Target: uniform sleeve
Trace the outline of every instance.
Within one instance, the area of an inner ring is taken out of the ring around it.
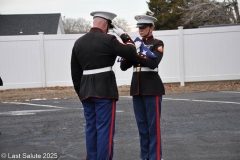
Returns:
[[[75,90],[79,97],[80,88],[81,80],[81,79],[83,71],[81,65],[80,65],[76,55],[74,51],[74,47],[72,51],[71,62],[71,74],[74,87]]]
[[[126,71],[127,69],[131,68],[133,64],[131,60],[126,59],[122,59],[122,61],[120,63],[120,67],[122,71]]]
[[[111,41],[111,45],[113,52],[116,56],[119,56],[126,59],[136,59],[137,55],[136,49],[134,45],[131,43],[127,43],[125,44],[120,42],[120,40],[119,42],[115,36],[113,36]]]
[[[153,45],[152,49],[149,49],[158,57],[154,59],[153,59],[141,54],[138,54],[137,59],[139,62],[152,69],[153,69],[157,68],[161,60],[162,60],[163,54],[164,43],[161,41],[159,40]]]

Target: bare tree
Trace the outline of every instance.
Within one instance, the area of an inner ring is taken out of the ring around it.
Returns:
[[[66,34],[73,34],[82,33],[86,33],[90,30],[91,26],[89,21],[87,21],[84,19],[80,18],[76,19],[70,18],[65,18],[64,16],[63,20],[63,24],[64,28]]]
[[[77,27],[76,27],[78,32],[81,33],[87,33],[91,28],[90,22],[85,20],[85,19],[80,18],[78,19],[77,20]]]
[[[129,32],[131,29],[128,24],[126,20],[121,18],[115,18],[117,19],[113,20],[113,24],[117,25],[119,27],[125,31],[125,32]]]
[[[67,18],[63,17],[63,21],[64,29],[66,34],[72,34],[83,33],[87,33],[91,28],[90,22],[85,20],[86,19],[81,18],[75,19],[71,18]],[[113,19],[113,24],[114,24],[121,28],[126,32],[130,31],[131,30],[129,26],[128,25],[127,21],[124,19],[118,18],[114,20]]]
[[[228,7],[234,11],[234,15],[235,15],[233,19],[235,23],[240,23],[240,15],[239,11],[238,2],[237,0],[226,0],[228,1],[224,0],[224,5]]]
[[[208,25],[225,24],[229,24],[234,22],[234,16],[231,7],[225,3],[214,1],[216,0],[192,0],[190,1],[184,0],[184,3],[185,7],[181,8],[184,12],[184,16],[181,19],[181,24],[188,27],[185,28],[193,28],[197,27],[201,25]]]

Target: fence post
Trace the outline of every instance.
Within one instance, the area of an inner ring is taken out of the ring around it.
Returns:
[[[183,26],[179,26],[178,28],[179,32],[179,63],[180,67],[179,65],[180,71],[180,84],[181,86],[185,86],[185,74],[184,59],[184,46],[183,31]]]
[[[45,59],[44,44],[44,35],[43,37],[44,32],[38,32],[39,34],[39,45],[40,57],[40,61],[41,77],[41,85],[42,87],[46,87],[46,72]]]

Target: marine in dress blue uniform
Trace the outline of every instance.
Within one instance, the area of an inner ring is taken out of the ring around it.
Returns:
[[[140,158],[144,160],[162,160],[162,150],[160,122],[161,112],[162,97],[165,93],[164,86],[160,77],[158,73],[158,66],[163,56],[163,51],[164,45],[163,41],[154,38],[152,34],[154,27],[154,23],[158,20],[153,17],[145,15],[138,15],[134,17],[137,21],[137,26],[139,29],[139,34],[141,35],[143,43],[147,46],[154,56],[150,58],[150,57],[139,50],[139,46],[135,43],[136,46],[139,53],[137,59],[130,59],[122,58],[120,67],[124,71],[132,67],[133,65],[133,72],[130,91],[130,95],[132,96],[134,112],[139,132],[140,142]]]
[[[93,22],[93,28],[87,33],[78,39],[75,43],[72,50],[71,65],[71,72],[74,88],[82,103],[84,110],[84,114],[86,121],[86,138],[87,160],[111,160],[113,156],[113,142],[115,130],[115,125],[116,103],[119,97],[114,73],[112,69],[117,56],[119,56],[131,59],[137,57],[136,50],[134,43],[129,36],[116,26],[112,26],[111,22],[116,16],[116,14],[102,11],[91,12],[94,19]],[[114,35],[107,34],[109,27],[113,27],[113,31],[121,38],[124,43],[120,43]]]

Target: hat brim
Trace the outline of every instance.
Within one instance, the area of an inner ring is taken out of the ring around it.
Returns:
[[[138,23],[137,26],[137,28],[142,27],[152,26],[154,24],[150,23]]]
[[[100,17],[104,18],[108,20],[113,20],[117,15],[113,13],[104,11],[96,11],[89,14],[94,17]]]

